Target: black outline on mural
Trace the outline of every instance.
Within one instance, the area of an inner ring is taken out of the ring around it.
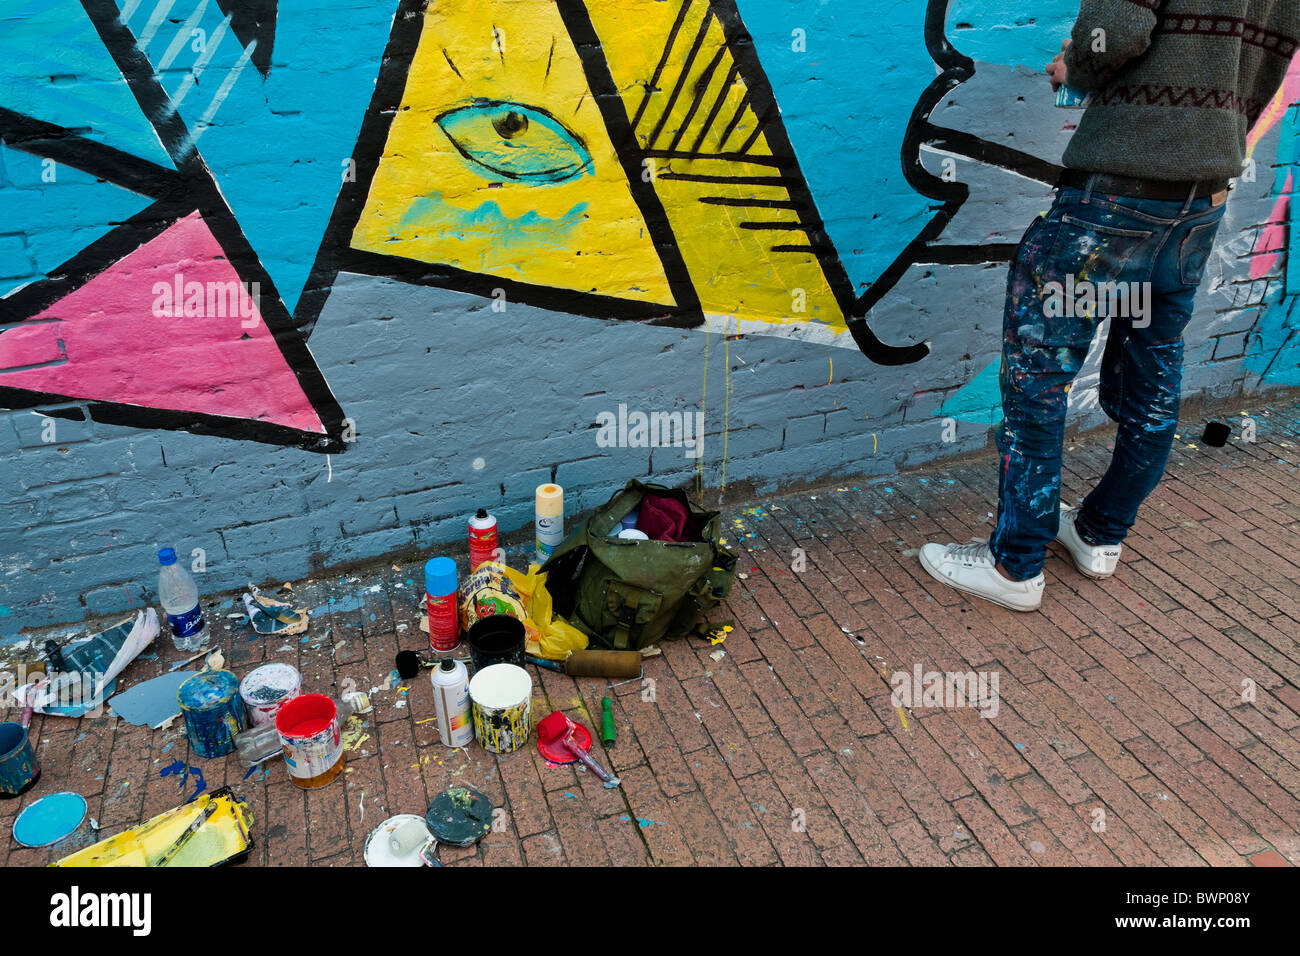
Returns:
[[[924,32],[926,48],[941,73],[926,87],[913,110],[901,144],[900,159],[907,183],[919,194],[943,203],[916,237],[901,252],[859,299],[859,309],[866,313],[889,292],[912,266],[927,264],[971,265],[1011,260],[1019,243],[964,245],[935,243],[970,195],[966,183],[946,181],[927,170],[921,160],[921,146],[934,146],[1053,186],[1062,168],[1028,154],[995,144],[970,133],[937,126],[930,121],[930,115],[945,96],[976,73],[974,60],[956,50],[945,33],[950,0],[928,0]]]

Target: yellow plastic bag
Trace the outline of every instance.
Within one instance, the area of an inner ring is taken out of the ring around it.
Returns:
[[[546,574],[538,571],[539,565],[532,564],[526,574],[507,567],[505,572],[522,600],[527,616],[524,622],[526,633],[526,649],[528,654],[550,660],[564,660],[571,650],[585,650],[588,646],[588,637],[562,619],[554,616],[551,596],[546,587]]]

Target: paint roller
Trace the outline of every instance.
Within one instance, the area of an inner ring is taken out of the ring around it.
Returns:
[[[591,757],[589,753],[577,744],[573,737],[577,725],[561,711],[555,711],[537,724],[537,731],[539,739],[548,744],[555,742],[566,748],[574,757],[585,765],[602,780],[605,788],[614,788],[620,786],[620,780],[613,776]]]
[[[632,679],[641,677],[642,656],[638,651],[582,650],[570,651],[564,663],[529,656],[528,661],[538,666],[574,677],[584,677]]]

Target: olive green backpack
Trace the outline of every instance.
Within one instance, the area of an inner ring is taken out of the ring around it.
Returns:
[[[692,631],[705,633],[701,613],[728,597],[734,580],[736,556],[720,543],[720,514],[694,507],[683,490],[632,480],[570,535],[542,566],[555,611],[591,638],[593,645],[620,650],[644,648],[662,639]],[[648,493],[672,497],[684,505],[701,540],[678,542],[608,537]]]

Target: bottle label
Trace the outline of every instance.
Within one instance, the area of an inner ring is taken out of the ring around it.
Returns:
[[[186,638],[202,630],[204,623],[200,604],[196,604],[192,610],[179,614],[166,614],[167,619],[174,636],[182,638]]]
[[[476,570],[483,562],[494,560],[498,546],[497,527],[494,525],[489,528],[483,529],[469,528],[469,546],[471,571]]]
[[[456,594],[444,596],[426,595],[429,625],[430,643],[433,650],[453,650],[459,643],[459,620],[456,603]]]

